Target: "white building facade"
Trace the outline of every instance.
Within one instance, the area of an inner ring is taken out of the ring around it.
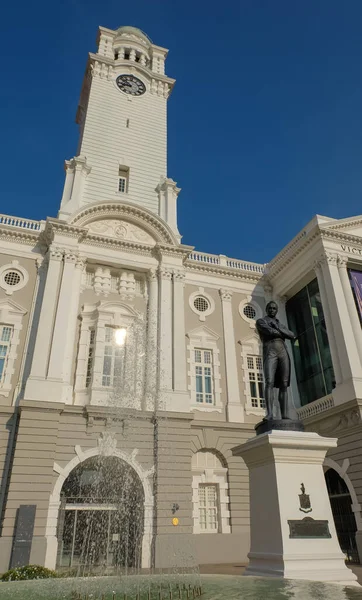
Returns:
[[[264,415],[262,359],[255,323],[272,297],[279,303],[280,317],[299,335],[292,352],[292,401],[308,429],[339,438],[339,446],[327,455],[326,477],[342,548],[351,560],[359,561],[362,489],[362,345],[358,272],[362,270],[362,217],[339,220],[316,216],[267,266],[204,253],[182,244],[177,224],[178,184],[167,177],[167,104],[175,81],[165,74],[166,49],[153,44],[143,32],[130,26],[114,31],[100,27],[97,53],[89,55],[77,117],[80,139],[77,155],[65,163],[66,177],[58,218],[35,221],[2,215],[0,267],[0,475],[0,573],[17,564],[35,563],[62,570],[169,567],[180,564],[246,561],[249,544],[248,470],[240,457],[233,457],[231,449],[254,434],[254,426]]]

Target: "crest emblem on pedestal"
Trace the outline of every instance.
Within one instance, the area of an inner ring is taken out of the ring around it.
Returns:
[[[299,510],[305,513],[308,513],[312,511],[312,509],[309,495],[305,493],[305,487],[303,483],[301,485],[301,494],[299,494],[300,508]]]

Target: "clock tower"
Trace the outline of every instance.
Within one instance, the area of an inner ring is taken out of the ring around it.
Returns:
[[[77,156],[65,162],[66,177],[59,215],[61,219],[70,220],[75,213],[89,204],[104,202],[132,203],[160,216],[169,226],[175,235],[180,239],[177,227],[176,203],[179,190],[175,182],[167,177],[167,102],[175,81],[165,75],[165,62],[168,51],[164,48],[153,44],[147,35],[137,28],[126,26],[115,30],[99,27],[97,54],[90,53],[83,83],[76,119],[80,129],[80,137]]]

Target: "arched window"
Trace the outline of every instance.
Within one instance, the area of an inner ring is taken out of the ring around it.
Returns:
[[[215,452],[202,450],[193,455],[192,460],[192,468],[193,480],[192,484],[193,492],[193,511],[194,533],[230,533],[230,518],[227,473],[227,469]]]
[[[75,568],[80,575],[132,567],[137,568],[141,567],[141,554],[144,518],[144,493],[140,479],[132,467],[117,457],[96,456],[88,459],[76,467],[64,482],[61,493],[61,504],[58,522],[58,568]]]
[[[331,468],[325,472],[325,478],[338,539],[342,551],[345,555],[348,562],[359,563],[359,557],[355,538],[357,527],[355,517],[351,507],[352,501],[349,491],[345,482],[335,470]]]

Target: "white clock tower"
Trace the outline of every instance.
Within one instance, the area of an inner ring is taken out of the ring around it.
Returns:
[[[66,177],[59,218],[69,220],[73,214],[87,205],[102,202],[116,202],[136,204],[158,215],[166,221],[176,236],[180,239],[177,227],[176,203],[179,190],[174,181],[167,178],[167,101],[175,81],[165,75],[165,61],[168,51],[164,48],[154,45],[145,33],[137,28],[126,26],[115,31],[100,27],[98,38],[98,50],[96,54],[90,52],[77,114],[77,122],[80,127],[80,137],[78,155],[65,163]]]

